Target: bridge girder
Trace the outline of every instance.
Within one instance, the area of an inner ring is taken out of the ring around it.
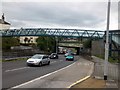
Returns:
[[[0,35],[3,36],[7,36],[5,37],[10,36],[50,36],[65,37],[75,37],[90,38],[103,38],[104,34],[104,31],[87,30],[77,29],[67,29],[53,28],[24,28],[26,29],[20,28],[22,29],[12,29],[0,30]]]

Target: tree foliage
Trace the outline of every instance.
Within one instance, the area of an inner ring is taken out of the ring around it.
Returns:
[[[2,49],[5,50],[9,50],[11,46],[15,46],[20,45],[19,40],[18,38],[12,37],[2,37]]]
[[[86,48],[91,48],[92,40],[91,39],[87,39],[89,40],[85,40],[83,43],[83,46]]]
[[[55,38],[53,37],[46,37],[48,36],[44,37],[42,36],[36,39],[37,45],[40,49],[40,50],[49,52],[53,52],[54,51],[55,43]]]

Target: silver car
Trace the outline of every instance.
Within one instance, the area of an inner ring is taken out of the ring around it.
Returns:
[[[43,66],[41,65],[45,64],[49,65],[50,64],[50,60],[48,56],[46,55],[37,54],[28,59],[26,63],[27,63],[28,67],[30,65],[36,65]]]

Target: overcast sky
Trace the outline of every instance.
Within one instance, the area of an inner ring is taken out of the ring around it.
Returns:
[[[11,28],[19,28],[24,27],[22,28],[32,27],[47,28],[45,27],[56,28],[54,27],[61,28],[72,28],[87,29],[102,30],[106,30],[106,24],[107,6],[108,2],[2,2],[2,13],[0,13],[1,16],[3,12],[5,15],[5,20],[11,23]],[[111,30],[118,29],[118,2],[112,2],[111,5],[111,11],[110,28]]]

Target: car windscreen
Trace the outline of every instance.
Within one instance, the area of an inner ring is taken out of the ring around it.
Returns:
[[[43,57],[39,55],[34,55],[34,56],[30,58],[35,59],[41,59]]]

